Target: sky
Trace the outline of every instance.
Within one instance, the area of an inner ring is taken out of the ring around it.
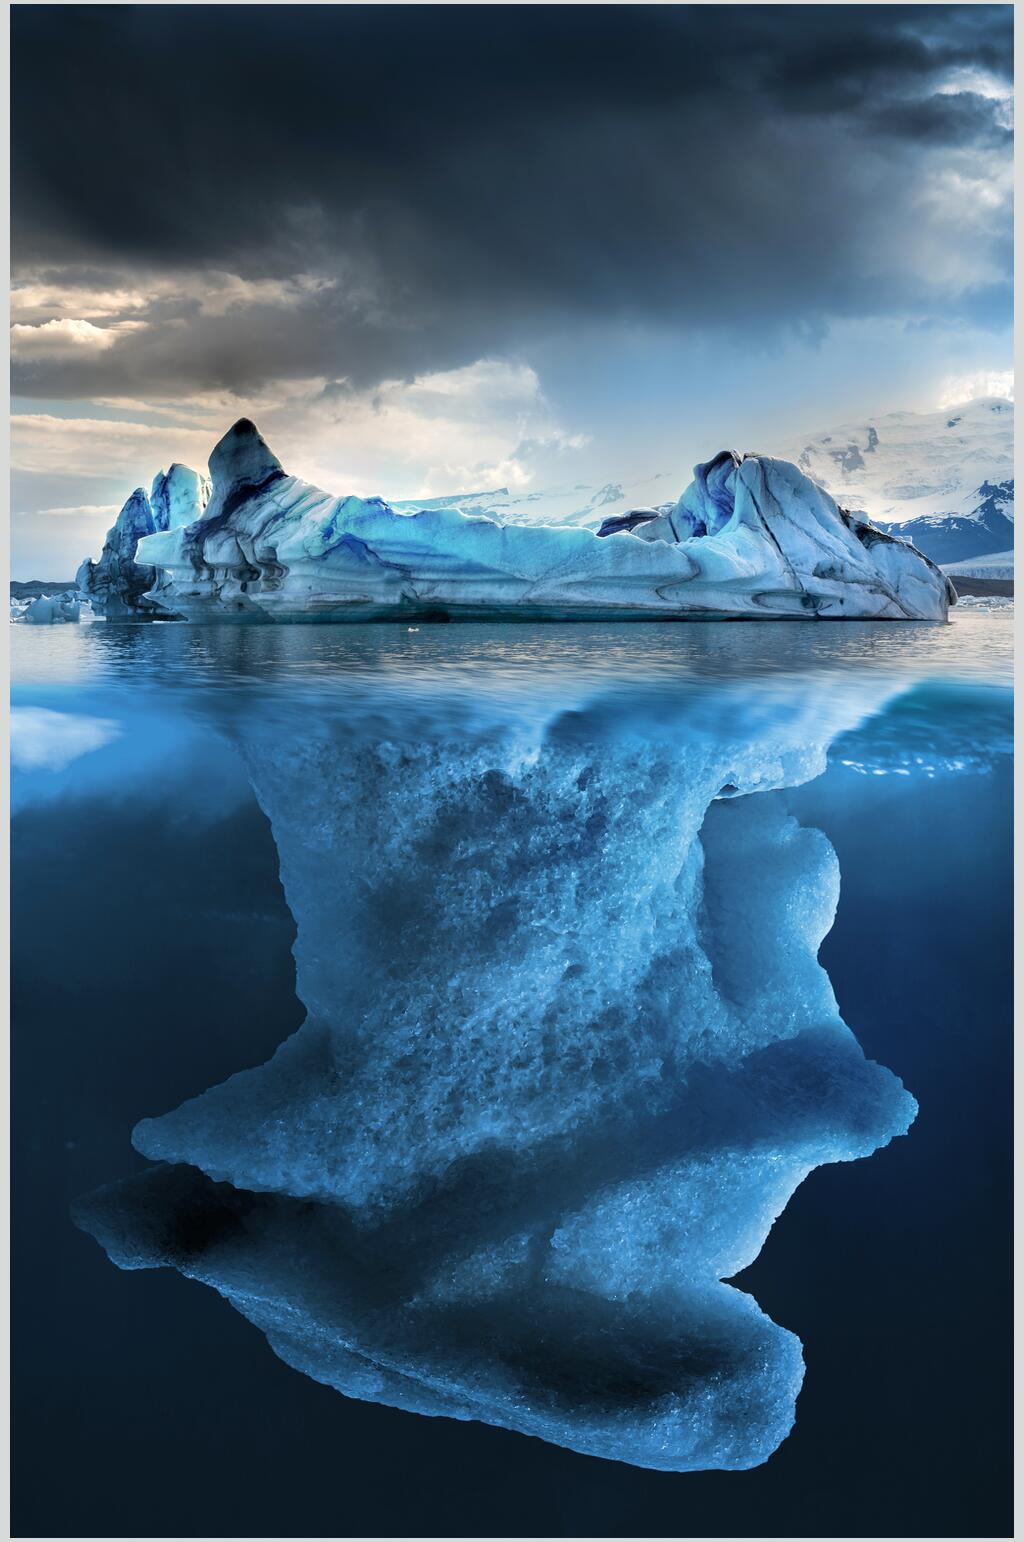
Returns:
[[[399,499],[502,487],[546,489],[671,473],[683,488],[693,465],[726,446],[784,453],[812,433],[865,414],[918,410],[1012,389],[1011,6],[14,6],[12,13],[12,431],[14,576],[67,580],[101,542],[121,503],[174,459],[203,468],[218,437],[240,416],[253,417],[288,470],[334,491]]]

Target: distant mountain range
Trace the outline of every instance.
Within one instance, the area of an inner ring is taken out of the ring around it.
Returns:
[[[1000,398],[984,398],[934,414],[894,413],[835,428],[814,438],[795,455],[799,466],[829,491],[842,507],[867,514],[879,528],[910,540],[934,562],[947,565],[1009,550],[1014,546],[1013,402]]]
[[[58,593],[74,591],[76,586],[75,579],[66,582],[33,580],[24,581],[10,580],[10,593],[12,599],[32,599],[42,596],[51,596]]]
[[[467,515],[483,515],[504,524],[570,525],[596,528],[610,516],[622,515],[635,508],[665,510],[674,506],[690,478],[689,473],[662,472],[647,477],[599,485],[580,483],[555,489],[517,491],[506,488],[394,502],[390,506],[401,512],[414,512],[424,509],[457,508]]]
[[[1014,538],[1013,506],[1014,502],[1014,481],[1010,478],[998,483],[985,482],[970,496],[966,513],[922,515],[900,524],[877,522],[881,528],[913,541],[916,546],[938,564],[947,566],[959,562],[968,564],[974,559],[1012,550]]]
[[[1013,402],[989,397],[936,413],[893,413],[834,428],[799,446],[763,446],[764,452],[792,459],[846,509],[866,514],[881,529],[909,540],[940,565],[1006,551],[1013,547]],[[639,509],[663,511],[672,508],[689,480],[689,470],[600,485],[578,483],[568,487],[518,492],[505,488],[394,503],[401,511],[452,507],[507,523],[601,526]]]

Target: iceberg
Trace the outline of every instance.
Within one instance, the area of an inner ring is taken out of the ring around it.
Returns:
[[[277,842],[285,896],[295,920],[296,989],[309,1015],[271,1059],[136,1127],[134,1146],[155,1165],[80,1202],[75,1216],[123,1269],[169,1266],[212,1287],[261,1331],[284,1362],[343,1393],[422,1414],[488,1422],[592,1455],[668,1471],[748,1468],[766,1460],[790,1430],[803,1373],[801,1344],[730,1280],[753,1260],[796,1187],[816,1165],[862,1158],[909,1127],[917,1107],[896,1076],[866,1058],[842,1019],[817,950],[835,915],[840,875],[830,842],[789,815],[782,790],[821,773],[830,741],[875,705],[822,681],[746,691],[728,682],[678,695],[636,686],[549,703],[478,697],[461,706],[401,684],[348,680],[343,705],[302,714],[229,710],[228,727]]]
[[[724,452],[695,470],[695,480],[672,510],[595,531],[578,527],[505,524],[447,506],[400,512],[380,498],[336,497],[287,474],[254,425],[243,418],[224,436],[211,454],[212,493],[201,517],[149,530],[146,497],[140,490],[122,514],[95,573],[88,563],[79,580],[84,590],[107,593],[107,616],[117,614],[118,593],[132,612],[142,609],[195,621],[348,621],[501,617],[541,619],[945,619],[956,593],[943,573],[911,545],[878,530],[864,517],[848,514],[794,465],[767,457]]]
[[[11,619],[20,619],[23,623],[47,625],[70,623],[78,623],[81,619],[82,607],[78,593],[66,592],[52,596],[41,595],[24,606],[19,615],[15,615]]]
[[[79,569],[75,580],[81,594],[89,600],[95,613],[110,619],[157,619],[166,613],[146,596],[158,577],[154,569],[136,561],[138,543],[146,536],[192,523],[201,516],[209,497],[209,480],[177,462],[166,472],[157,473],[149,493],[138,487],[123,506],[107,535],[100,558],[95,563],[87,559]]]

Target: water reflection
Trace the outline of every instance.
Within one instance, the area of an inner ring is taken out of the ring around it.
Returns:
[[[1010,680],[1013,626],[1007,613],[955,613],[949,626],[920,623],[636,623],[632,625],[422,624],[414,630],[402,625],[292,626],[270,627],[98,624],[86,627],[10,628],[14,676],[18,682],[94,684],[129,681],[135,689],[179,687],[212,689],[277,681],[293,686],[313,681],[322,689],[355,675],[442,678],[497,690],[554,675],[600,680],[647,680],[654,676],[743,679],[788,672],[890,673],[1005,682]]]

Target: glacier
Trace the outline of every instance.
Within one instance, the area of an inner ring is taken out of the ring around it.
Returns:
[[[753,1260],[796,1187],[816,1165],[862,1158],[909,1128],[917,1107],[895,1075],[866,1058],[841,1016],[817,950],[834,917],[840,875],[830,842],[787,812],[783,791],[821,774],[830,742],[894,694],[893,684],[841,688],[822,678],[686,688],[564,686],[559,697],[407,683],[347,677],[343,702],[314,695],[310,712],[212,703],[270,823],[295,932],[296,990],[309,1015],[272,1058],[135,1127],[133,1145],[153,1165],[78,1202],[76,1217],[121,1268],[171,1267],[210,1286],[259,1329],[285,1363],[344,1394],[427,1415],[484,1421],[595,1456],[667,1471],[750,1468],[767,1459],[789,1432],[804,1371],[800,1343],[730,1280]]]
[[[379,498],[336,497],[288,474],[251,421],[239,420],[210,454],[210,499],[198,513],[206,484],[196,477],[190,518],[185,499],[173,520],[157,520],[153,500],[138,489],[119,518],[98,564],[84,564],[78,582],[110,618],[144,615],[200,621],[345,621],[500,617],[542,619],[945,619],[956,592],[944,574],[915,548],[842,509],[793,464],[763,456],[724,452],[695,470],[695,479],[675,505],[645,510],[615,529],[506,523],[447,504],[403,513]]]
[[[991,579],[1013,581],[1015,574],[1015,553],[1012,549],[954,562],[943,566],[952,576],[981,579]]]

